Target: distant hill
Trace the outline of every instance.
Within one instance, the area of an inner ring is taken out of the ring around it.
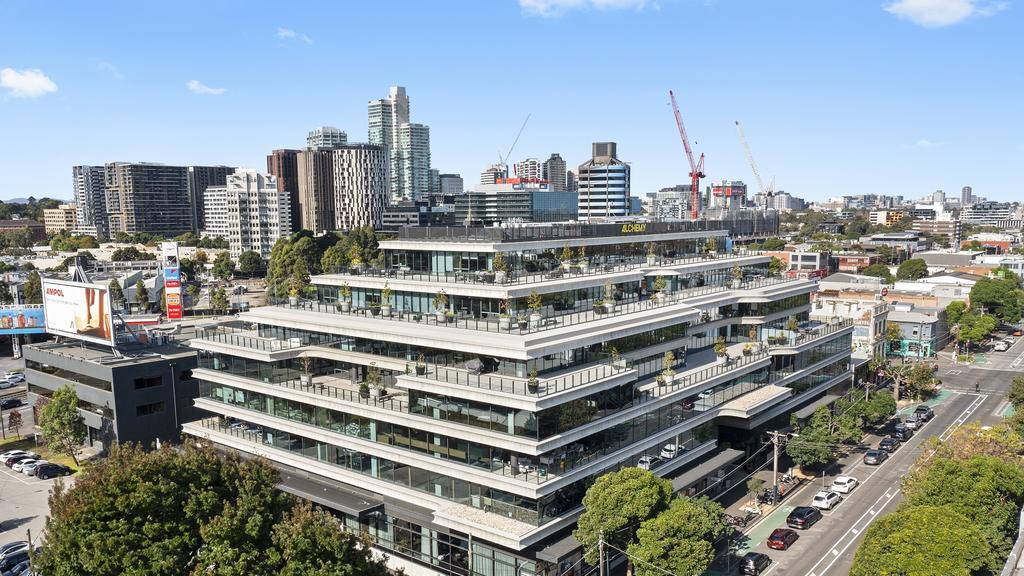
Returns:
[[[0,200],[0,202],[4,203],[13,204],[28,204],[29,201],[28,198],[13,198],[9,199]],[[62,199],[54,199],[62,203],[66,203],[70,201]],[[47,197],[37,198],[37,202],[46,199],[51,199]]]

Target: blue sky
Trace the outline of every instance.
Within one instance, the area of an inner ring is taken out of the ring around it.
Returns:
[[[964,184],[990,199],[1022,200],[1020,169],[1024,164],[1024,0],[505,0],[350,2],[40,2],[0,0],[0,199],[29,196],[71,197],[71,165],[124,160],[265,167],[265,154],[273,148],[302,146],[307,131],[322,124],[345,129],[351,142],[366,140],[366,100],[385,96],[392,83],[408,87],[413,120],[431,125],[433,166],[475,182],[481,170],[507,150],[527,113],[533,114],[511,159],[560,153],[571,166],[588,159],[592,140],[617,140],[621,159],[632,162],[634,196],[686,181],[687,168],[666,93],[674,88],[696,150],[705,152],[709,179],[739,179],[754,183],[732,122],[740,119],[763,175],[776,177],[776,187],[809,199],[870,192],[920,197],[940,188],[955,195]]]

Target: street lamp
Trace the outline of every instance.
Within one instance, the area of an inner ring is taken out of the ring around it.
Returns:
[[[175,371],[176,363],[174,362],[169,363],[171,378],[172,400],[172,406],[174,421],[174,430],[175,435],[178,435],[179,423],[178,419],[177,406],[176,383]]]

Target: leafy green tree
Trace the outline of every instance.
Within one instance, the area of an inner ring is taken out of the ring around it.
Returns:
[[[1005,421],[995,426],[984,426],[979,422],[968,422],[953,431],[946,440],[941,441],[936,437],[928,438],[923,453],[934,451],[934,459],[920,458],[914,468],[919,469],[926,468],[939,459],[947,459],[965,461],[980,456],[992,456],[1012,465],[1022,464],[1022,457],[1024,457],[1024,438],[1017,434],[1015,429]]]
[[[10,291],[10,286],[6,283],[0,282],[0,305],[10,305],[14,303],[14,298]]]
[[[345,246],[345,242],[339,240],[337,243],[327,249],[321,258],[321,268],[324,272],[335,270],[347,265],[349,261],[347,248]]]
[[[895,255],[894,249],[890,246],[885,245],[881,245],[876,248],[876,253],[881,259],[884,264],[888,264],[892,263]]]
[[[961,514],[943,506],[908,506],[875,521],[866,531],[864,541],[856,551],[849,576],[911,575],[920,576],[974,576],[985,566],[990,548],[980,530]]]
[[[34,270],[28,274],[26,282],[22,288],[23,295],[26,303],[31,304],[42,304],[42,293],[41,278],[38,272]]]
[[[279,567],[275,566],[280,576],[387,576],[391,573],[384,563],[374,558],[369,544],[342,530],[339,521],[331,515],[304,502],[291,509],[282,521],[275,525],[272,538],[276,553],[280,558]]]
[[[218,254],[213,263],[212,274],[217,278],[224,280],[228,280],[233,276],[235,268],[235,263],[231,259],[229,253],[225,251]]]
[[[908,371],[903,387],[902,394],[916,400],[928,398],[934,395],[938,380],[934,375],[930,366],[924,363],[915,363]]]
[[[964,516],[982,532],[990,550],[986,558],[986,564],[993,573],[998,573],[1014,542],[1017,532],[1017,520],[1024,497],[1024,471],[1018,462],[1010,463],[994,456],[977,456],[966,460],[946,458],[935,458],[925,467],[919,468],[903,478],[903,491],[908,505],[929,506],[941,506]]]
[[[217,287],[212,293],[210,297],[210,307],[215,311],[226,312],[230,305],[229,298],[224,287]]]
[[[142,278],[139,278],[135,287],[135,300],[139,307],[141,312],[145,312],[148,311],[150,304],[150,296],[147,288]]]
[[[773,256],[770,262],[768,267],[769,275],[773,276],[777,276],[786,270],[787,266],[785,262],[778,258]]]
[[[118,305],[118,302],[123,308],[125,301],[125,296],[119,281],[115,278],[108,283],[108,290],[112,304]]]
[[[896,278],[900,280],[916,280],[928,276],[928,269],[927,264],[923,259],[916,258],[907,260],[900,264],[897,270]]]
[[[900,349],[903,338],[902,330],[898,324],[894,322],[887,322],[885,334],[885,339],[888,345],[887,349],[890,353]]]
[[[877,391],[870,394],[868,400],[863,403],[864,408],[861,412],[867,423],[871,425],[876,425],[880,424],[896,413],[897,405],[893,395],[882,391]]]
[[[249,250],[241,253],[238,260],[238,271],[247,276],[251,276],[263,269],[263,261],[261,257],[257,252]]]
[[[864,270],[860,271],[862,275],[882,278],[886,284],[891,284],[894,280],[894,279],[887,266],[880,263],[868,265]]]
[[[674,499],[668,508],[655,517],[642,522],[637,532],[637,541],[628,546],[629,555],[638,560],[634,574],[638,576],[662,576],[667,573],[678,574],[700,574],[709,568],[715,556],[714,542],[725,535],[729,529],[724,520],[724,511],[720,505],[705,498],[698,500],[687,498]]]
[[[785,241],[780,238],[776,238],[772,237],[765,240],[761,247],[762,250],[771,251],[775,251],[784,250],[786,246]]]
[[[195,258],[194,259],[197,264],[201,267],[205,266],[208,263],[209,259],[208,253],[203,250],[197,250],[195,254]]]
[[[1020,288],[1019,278],[1011,271],[1001,268],[993,271],[993,277],[979,279],[972,288],[969,297],[972,307],[976,307],[984,313],[993,315],[1005,322],[1014,323],[1020,320],[1022,308],[1024,301],[1024,292]]]
[[[801,467],[816,466],[832,461],[834,450],[833,438],[828,430],[820,427],[806,426],[786,442],[785,451],[795,463]]]
[[[156,259],[155,254],[149,252],[141,251],[134,246],[128,246],[126,247],[116,249],[111,256],[111,261],[131,261],[154,260]]]
[[[998,326],[995,317],[984,314],[979,314],[971,310],[960,316],[959,321],[956,326],[956,337],[958,341],[967,343],[978,342],[984,340]]]
[[[201,289],[198,284],[189,284],[185,291],[190,303],[193,308],[200,299],[201,295]]]
[[[967,310],[966,304],[962,301],[953,301],[946,308],[946,317],[948,325],[955,325],[959,323],[960,319]]]
[[[197,264],[194,259],[186,258],[181,258],[179,262],[179,267],[183,280],[192,281],[198,280],[197,273]]]
[[[1010,402],[1018,412],[1024,411],[1024,376],[1019,375],[1012,378],[1011,385],[1008,395],[1008,399]]]
[[[69,385],[64,385],[54,392],[50,400],[42,405],[40,412],[40,424],[45,440],[59,453],[69,456],[78,466],[77,453],[85,441],[86,431],[82,417],[78,411],[78,399],[74,388]]]
[[[636,538],[636,531],[644,521],[655,517],[668,507],[672,492],[671,482],[656,476],[650,472],[636,467],[628,467],[600,476],[587,491],[583,499],[584,511],[579,518],[574,535],[588,551],[585,557],[588,563],[596,564],[598,560],[597,544],[603,534],[606,542],[624,551]]]

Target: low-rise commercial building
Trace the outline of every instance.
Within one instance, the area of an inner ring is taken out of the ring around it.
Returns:
[[[899,327],[901,334],[901,340],[890,342],[888,352],[890,356],[921,358],[934,357],[949,341],[949,334],[944,307],[926,307],[903,302],[892,302],[887,321]]]
[[[465,223],[489,225],[497,223],[526,222],[555,222],[575,220],[578,214],[578,194],[573,192],[555,192],[549,183],[518,182],[479,185],[469,192],[455,197],[455,221],[460,224]]]
[[[56,234],[63,231],[70,231],[76,228],[76,213],[77,207],[73,204],[61,204],[56,208],[44,209],[44,226],[47,234]]]

